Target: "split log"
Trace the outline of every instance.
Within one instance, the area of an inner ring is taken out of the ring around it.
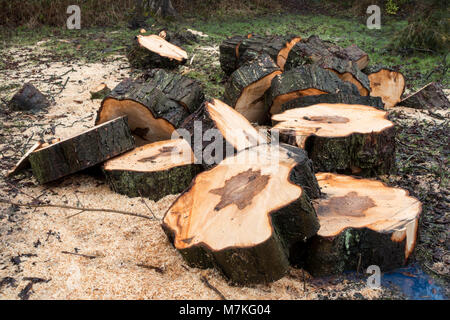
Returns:
[[[393,123],[387,120],[387,112],[378,110],[371,107],[359,105],[329,104],[321,104],[313,106],[288,110],[281,114],[273,116],[272,120],[279,123],[274,126],[273,130],[279,130],[280,140],[305,149],[312,160],[317,171],[336,172],[359,174],[367,176],[385,174],[389,174],[395,165],[395,131]]]
[[[44,95],[35,87],[30,83],[25,83],[21,89],[13,96],[9,103],[9,107],[13,110],[20,111],[38,111],[47,107],[51,104]]]
[[[369,61],[369,57],[367,53],[360,49],[357,45],[353,44],[352,45],[345,48],[344,51],[349,60],[352,61],[356,63],[359,70],[362,70],[368,66]]]
[[[147,81],[152,81],[156,88],[160,89],[167,97],[179,103],[190,113],[192,113],[200,107],[204,100],[204,94],[201,85],[195,80],[179,74],[168,72],[163,69],[153,69],[142,76]]]
[[[155,83],[151,81],[125,79],[103,100],[97,115],[96,124],[100,124],[123,115],[127,115],[130,128],[135,135],[139,136],[148,141],[152,142],[170,139],[174,131],[189,114],[188,110],[179,103],[167,97],[166,94],[156,87]],[[184,89],[178,88],[180,92]]]
[[[299,97],[343,92],[348,94],[359,95],[358,89],[351,83],[342,81],[331,71],[325,70],[318,66],[312,65],[308,65],[292,69],[274,77],[272,81],[271,87],[267,92],[266,102],[271,114],[273,115],[281,112],[281,108],[284,103]]]
[[[268,111],[265,106],[264,95],[266,91],[270,88],[272,79],[277,75],[281,74],[280,68],[275,63],[268,54],[263,54],[253,61],[248,61],[233,73],[226,84],[224,96],[224,101],[231,106],[232,106],[248,120],[253,123],[263,124],[268,122]]]
[[[216,167],[197,176],[189,189],[184,192],[167,211],[163,220],[163,227],[170,240],[192,267],[208,268],[215,266],[229,279],[234,283],[244,285],[255,283],[264,283],[276,280],[284,276],[289,267],[289,252],[291,245],[297,241],[304,241],[316,234],[319,226],[315,212],[303,189],[289,181],[292,169],[297,165],[295,161],[288,162],[281,161],[277,166],[266,160],[249,163],[247,159],[256,153],[252,148],[239,153],[234,157],[227,158]]]
[[[40,148],[30,154],[29,159],[34,175],[40,183],[45,183],[56,180],[68,175],[96,165],[129,150],[134,148],[135,143],[128,126],[126,117],[121,117],[102,124],[80,134]]]
[[[267,137],[256,130],[244,116],[220,100],[214,99],[211,101],[206,101],[196,112],[191,115],[182,123],[177,131],[191,146],[197,159],[202,162],[205,168],[209,168],[222,161],[225,157],[234,155],[235,153],[268,141]]]
[[[371,265],[378,265],[383,272],[403,266],[414,249],[416,241],[419,216],[421,212],[421,203],[415,198],[408,196],[408,192],[402,189],[389,187],[378,181],[328,173],[318,173],[317,178],[325,196],[314,205],[319,218],[320,228],[318,234],[309,241],[306,252],[306,270],[315,276],[338,274],[348,271],[364,270]]]
[[[374,107],[378,109],[383,110],[384,106],[382,101],[380,97],[362,96],[351,95],[343,93],[339,93],[335,94],[327,94],[308,96],[300,97],[296,99],[290,101],[282,105],[282,112],[292,109],[306,107],[311,106],[317,104],[324,104],[322,103],[333,104],[337,103],[346,104],[354,104],[370,106]]]
[[[393,71],[389,69],[385,68],[373,67],[375,68],[367,68],[364,70],[368,75],[371,90],[370,95],[377,97],[381,97],[386,108],[388,109],[397,105],[400,101],[405,89],[405,79],[403,75],[399,72]]]
[[[130,197],[147,197],[152,200],[157,201],[169,194],[176,194],[181,192],[189,186],[192,180],[201,170],[201,166],[196,163],[190,146],[184,139],[177,139],[157,142],[145,145],[108,161],[103,166],[103,171],[112,190]]]
[[[423,109],[448,109],[450,106],[449,100],[447,98],[440,85],[436,82],[432,82],[427,85],[416,92],[403,99],[400,103],[403,106],[414,108]]]
[[[91,100],[100,99],[104,99],[111,91],[105,83],[103,83],[94,88],[90,91],[91,96]]]
[[[142,35],[137,35],[135,42],[129,49],[127,53],[127,57],[130,63],[133,67],[141,69],[154,68],[175,68],[186,63],[188,57],[186,51],[156,35],[150,35],[146,36]]]
[[[25,169],[30,167],[29,157],[31,153],[35,151],[41,147],[44,142],[43,141],[39,141],[32,146],[19,160],[12,169],[8,172],[7,176],[12,176]]]

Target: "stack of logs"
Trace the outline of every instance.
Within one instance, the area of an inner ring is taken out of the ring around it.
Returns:
[[[314,36],[304,39],[297,36],[265,37],[250,34],[228,38],[220,47],[220,64],[228,78],[223,99],[205,99],[201,86],[196,81],[176,73],[155,67],[175,68],[189,58],[184,50],[163,38],[161,35],[138,35],[136,45],[131,48],[129,58],[135,60],[137,55],[147,70],[138,78],[124,80],[102,100],[94,128],[72,138],[35,145],[17,167],[24,168],[28,162],[39,182],[46,183],[99,164],[113,191],[133,197],[142,196],[156,201],[169,194],[181,193],[165,214],[162,225],[170,241],[190,265],[202,268],[217,267],[231,282],[243,285],[273,281],[282,277],[291,265],[301,266],[315,276],[340,273],[377,265],[384,271],[404,265],[415,246],[421,204],[404,190],[390,187],[373,178],[395,171],[395,130],[384,109],[394,107],[401,99],[406,81],[399,72],[385,68],[368,67],[369,56],[355,46],[343,48]],[[271,127],[264,131],[256,126]],[[282,143],[273,143],[278,136]]]

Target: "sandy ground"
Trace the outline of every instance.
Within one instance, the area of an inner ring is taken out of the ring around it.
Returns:
[[[64,209],[48,208],[30,209],[0,203],[0,299],[144,299],[219,299],[218,294],[206,286],[202,280],[203,276],[228,299],[263,299],[376,298],[392,294],[382,289],[370,289],[365,286],[365,277],[353,281],[337,278],[325,282],[312,279],[301,270],[291,269],[288,275],[272,284],[249,287],[230,286],[217,271],[189,268],[178,253],[169,243],[158,221],[104,212],[84,212],[73,216],[77,211]],[[41,136],[45,138],[58,137],[64,138],[80,132],[93,125],[100,102],[90,100],[89,90],[104,81],[111,89],[131,72],[122,56],[107,63],[89,64],[39,61],[27,63],[27,50],[21,50],[17,57],[20,62],[17,68],[0,75],[0,84],[31,81],[43,92],[53,96],[55,101],[46,113],[36,115],[17,112],[5,116],[0,143],[1,155],[1,198],[17,202],[30,202],[34,196],[42,201],[55,204],[124,210],[151,216],[149,211],[140,198],[131,198],[113,193],[100,176],[92,176],[85,173],[76,174],[55,183],[44,186],[39,185],[28,171],[8,182],[4,178],[6,172],[27,148]],[[162,217],[176,196],[168,196],[156,203],[146,199],[147,204],[158,218]],[[28,278],[39,278],[47,281],[35,281],[31,289],[26,289],[32,281]],[[161,269],[154,270],[137,265],[153,266]]]

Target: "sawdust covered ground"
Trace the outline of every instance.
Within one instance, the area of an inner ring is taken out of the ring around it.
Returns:
[[[169,243],[158,221],[106,212],[83,212],[54,208],[29,208],[0,204],[0,299],[220,299],[219,295],[204,284],[205,279],[228,299],[319,299],[323,298],[372,299],[383,297],[402,298],[399,294],[386,289],[370,289],[366,287],[365,276],[351,280],[340,277],[325,280],[313,279],[301,270],[291,269],[288,275],[272,284],[249,287],[230,286],[217,271],[188,268],[181,257]],[[113,193],[105,183],[101,176],[93,171],[76,174],[55,183],[43,186],[37,184],[28,170],[12,179],[5,179],[5,174],[26,149],[40,138],[67,137],[93,126],[100,101],[90,101],[89,89],[104,81],[111,89],[131,72],[123,57],[116,57],[107,63],[94,64],[42,61],[38,59],[39,46],[15,53],[18,63],[16,67],[1,74],[0,83],[32,81],[41,91],[54,98],[54,102],[48,111],[35,114],[9,111],[2,106],[0,115],[2,120],[0,147],[1,165],[0,198],[16,202],[31,202],[35,199],[46,203],[122,210],[161,218],[176,196],[168,196],[156,203],[146,200],[148,207],[138,198],[133,199]]]

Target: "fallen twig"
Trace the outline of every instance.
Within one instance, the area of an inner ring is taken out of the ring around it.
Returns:
[[[90,259],[94,259],[98,258],[97,256],[93,256],[82,254],[71,252],[65,251],[61,251],[61,253],[66,254],[74,255]]]
[[[99,212],[114,213],[131,216],[143,218],[150,220],[154,220],[154,218],[148,216],[130,212],[125,211],[108,209],[98,208],[85,208],[70,206],[63,205],[47,204],[42,204],[22,203],[18,203],[12,202],[8,200],[2,199],[0,199],[0,203],[4,203],[21,207],[40,208],[47,207],[58,208],[63,209],[78,210],[93,212]]]
[[[223,300],[227,300],[223,294],[215,287],[211,284],[205,276],[201,276],[200,278],[201,280],[205,285],[207,287],[212,290]]]
[[[162,274],[164,274],[164,269],[159,267],[150,265],[142,264],[137,264],[138,267],[141,267],[147,269],[154,270],[159,273]]]

